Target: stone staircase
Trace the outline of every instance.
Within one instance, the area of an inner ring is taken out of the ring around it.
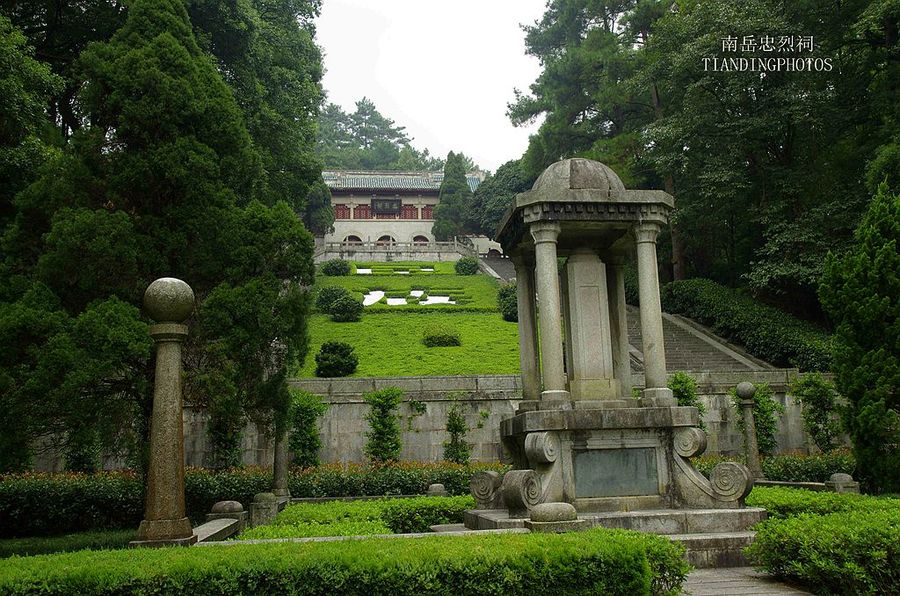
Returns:
[[[734,371],[774,369],[775,367],[751,356],[738,347],[728,343],[697,323],[676,315],[663,313],[663,330],[667,371]],[[631,361],[633,373],[643,372],[640,311],[637,307],[627,306],[629,342],[631,346]]]
[[[660,509],[590,513],[581,513],[577,518],[586,522],[585,527],[603,527],[613,529],[625,529],[664,535],[685,545],[687,561],[697,568],[730,567],[740,567],[748,564],[742,550],[751,544],[756,533],[748,529],[766,518],[766,513],[762,508],[747,508],[738,509]],[[525,528],[525,518],[511,518],[506,510],[475,510],[466,512],[465,527],[478,530]]]

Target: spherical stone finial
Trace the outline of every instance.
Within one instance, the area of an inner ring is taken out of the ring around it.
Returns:
[[[186,320],[192,313],[194,306],[194,294],[187,282],[174,278],[160,278],[150,284],[144,294],[144,306],[149,315],[157,322],[171,322],[180,323]]]
[[[756,391],[756,387],[750,382],[745,381],[738,384],[736,388],[736,392],[737,396],[741,399],[746,400],[752,399]]]

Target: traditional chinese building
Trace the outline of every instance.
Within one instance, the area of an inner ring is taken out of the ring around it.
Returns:
[[[323,171],[323,178],[330,190],[335,214],[334,231],[325,237],[325,242],[338,242],[346,244],[404,244],[408,243],[425,244],[435,241],[432,231],[435,208],[439,202],[439,191],[443,176],[442,172],[337,171]],[[466,179],[473,192],[483,179],[483,173],[469,173]]]

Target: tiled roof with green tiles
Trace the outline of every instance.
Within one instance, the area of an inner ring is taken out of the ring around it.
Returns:
[[[333,190],[371,190],[438,191],[443,177],[443,172],[401,172],[379,171],[323,171],[322,175],[327,186]],[[473,192],[479,185],[482,179],[480,175],[469,173],[466,178],[470,188]]]

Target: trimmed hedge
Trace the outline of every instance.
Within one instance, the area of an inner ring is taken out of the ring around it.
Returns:
[[[479,271],[479,260],[474,257],[462,257],[455,263],[454,268],[457,275],[476,275]]]
[[[321,273],[326,276],[348,276],[351,272],[351,264],[347,261],[340,259],[332,259],[325,262],[321,265]]]
[[[438,347],[461,346],[461,338],[459,332],[449,327],[441,325],[431,325],[423,331],[422,343],[427,347]]]
[[[667,312],[683,315],[709,327],[717,334],[728,340],[742,345],[754,356],[778,366],[795,366],[802,370],[825,371],[830,369],[832,357],[832,341],[830,336],[819,328],[772,307],[766,306],[745,295],[706,279],[693,279],[672,282],[664,286],[661,293],[662,308]]]
[[[399,499],[384,503],[381,508],[381,517],[385,524],[394,533],[417,533],[430,531],[430,526],[440,524],[462,523],[465,510],[475,508],[475,500],[470,496],[458,496],[454,497],[421,497],[409,499]]]
[[[235,540],[279,539],[286,538],[326,537],[337,536],[357,536],[387,534],[391,534],[390,530],[382,521],[360,520],[344,520],[331,523],[299,523],[290,525],[284,524],[258,526],[244,531]]]
[[[0,559],[15,555],[22,556],[29,556],[85,550],[117,549],[127,547],[129,542],[136,539],[136,527],[132,529],[85,532],[60,536],[42,537],[12,538],[0,540]]]
[[[758,525],[755,541],[745,552],[753,564],[781,578],[805,585],[817,593],[852,594],[896,594],[900,585],[900,510],[858,511],[835,513],[823,516],[805,515],[788,519],[773,519]]]
[[[0,476],[0,537],[58,535],[98,529],[137,528],[143,516],[143,487],[141,479],[130,470],[89,475],[73,473],[47,474],[30,473]],[[469,482],[473,473],[480,470],[505,471],[507,467],[497,464],[473,464],[465,466],[455,464],[402,462],[393,465],[373,466],[354,464],[344,466],[337,464],[304,469],[294,468],[289,471],[289,487],[294,497],[337,497],[424,494],[431,483],[442,483],[451,495],[469,494]],[[255,494],[270,490],[272,485],[271,471],[256,466],[217,471],[188,467],[185,477],[186,509],[190,518],[199,522],[217,501],[236,500],[248,506]]]
[[[653,588],[668,583],[668,593],[677,594],[687,569],[685,562],[653,569],[651,565],[676,560],[679,547],[666,538],[632,532],[596,529],[584,532],[561,534],[518,534],[447,537],[437,536],[418,539],[377,539],[312,543],[277,543],[177,549],[149,549],[91,552],[11,559],[0,568],[0,592],[7,594],[106,594],[127,592],[133,594],[297,594],[478,594],[534,595],[536,587],[540,592],[564,594],[650,594]]]
[[[856,467],[855,459],[849,452],[837,451],[828,454],[812,455],[778,455],[763,457],[761,462],[764,475],[767,480],[793,482],[826,482],[833,473],[845,473],[853,475]],[[723,461],[743,461],[742,458],[722,456],[706,456],[692,459],[693,466],[708,477],[715,465]]]
[[[766,508],[771,519],[780,519],[799,516],[804,514],[823,515],[839,512],[854,512],[893,511],[895,516],[900,517],[900,498],[882,498],[850,493],[821,492],[781,487],[770,487],[758,486],[752,490],[746,501],[749,506]]]

